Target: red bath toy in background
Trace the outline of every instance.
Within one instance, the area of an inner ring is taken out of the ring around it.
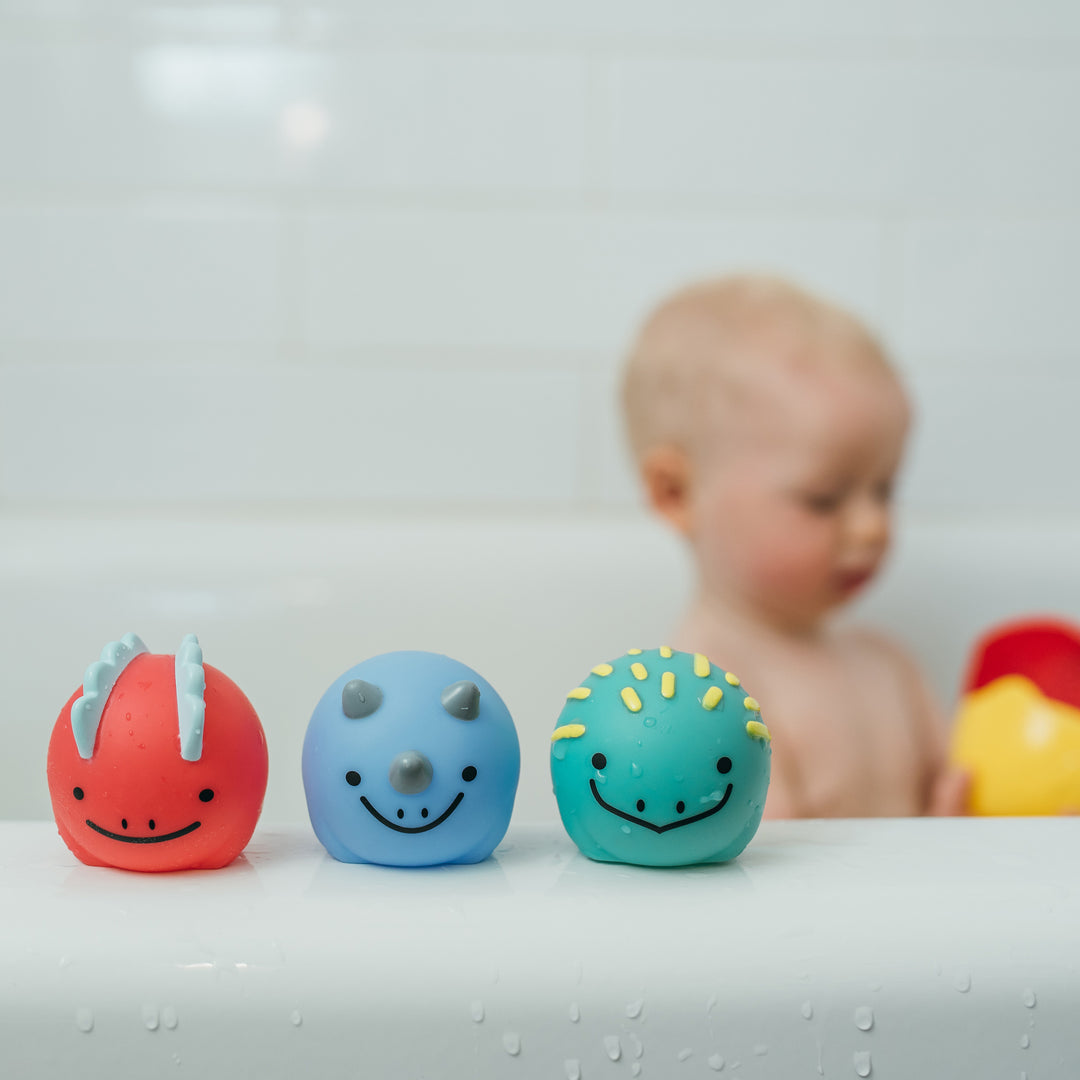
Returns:
[[[176,655],[151,654],[137,636],[130,634],[106,646],[58,717],[50,741],[46,771],[58,831],[71,851],[85,864],[141,871],[216,869],[233,861],[250,840],[261,810],[268,774],[268,753],[263,729],[252,705],[232,680],[204,662],[196,636],[188,634]]]
[[[976,641],[964,685],[964,693],[970,692],[1007,675],[1023,675],[1032,681],[1047,697],[1080,708],[1080,629],[1067,622],[1049,619],[1029,619],[1002,624]]]
[[[1058,619],[1026,619],[1000,625],[976,641],[954,727],[951,756],[952,762],[972,775],[970,812],[985,815],[1036,815],[1080,812],[1080,628]]]

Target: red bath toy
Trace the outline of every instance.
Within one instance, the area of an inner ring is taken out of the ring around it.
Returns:
[[[250,840],[260,813],[267,781],[268,757],[264,732],[252,705],[236,684],[215,668],[205,664],[195,635],[187,635],[176,655],[150,654],[137,635],[130,634],[106,646],[58,717],[50,741],[46,771],[58,831],[71,851],[85,864],[143,871],[221,868],[235,859]]]
[[[1028,619],[1002,624],[976,641],[963,690],[968,693],[1007,675],[1021,675],[1029,679],[1049,698],[1080,709],[1080,629],[1064,621],[1049,619]]]

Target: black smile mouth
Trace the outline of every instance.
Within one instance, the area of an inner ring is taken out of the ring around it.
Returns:
[[[703,820],[719,812],[726,804],[733,790],[733,785],[729,783],[723,797],[711,808],[701,813],[687,818],[683,818],[663,825],[657,825],[642,818],[627,813],[612,806],[601,797],[595,779],[589,779],[590,787],[594,798],[600,806],[609,812],[632,823],[638,824],[658,834],[662,833]]]
[[[447,820],[456,809],[464,797],[464,792],[459,792],[444,812],[436,819],[422,826],[414,827],[404,826],[391,821],[378,812],[365,796],[360,796],[360,801],[373,817],[385,826],[395,831],[410,834],[417,834],[432,830]]]
[[[85,823],[94,830],[104,836],[121,842],[137,844],[148,844],[159,843],[179,838],[192,832],[201,826],[201,821],[196,821],[183,828],[170,833],[152,836],[130,836],[111,832],[87,818]]]

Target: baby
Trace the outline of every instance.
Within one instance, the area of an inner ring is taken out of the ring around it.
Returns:
[[[664,301],[643,326],[629,359],[623,389],[629,437],[650,504],[690,545],[698,573],[697,594],[670,644],[708,656],[738,674],[761,702],[773,739],[773,766],[765,817],[840,817],[961,813],[966,801],[966,777],[945,768],[946,726],[915,664],[897,645],[877,633],[835,626],[830,618],[874,578],[890,544],[893,489],[910,422],[909,400],[881,348],[862,324],[846,313],[778,279],[736,276],[691,287]]]

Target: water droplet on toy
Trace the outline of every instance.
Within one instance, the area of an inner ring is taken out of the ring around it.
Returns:
[[[690,1048],[682,1048],[677,1055],[677,1060],[680,1062],[684,1062],[693,1056],[693,1050]]]
[[[510,1056],[518,1056],[521,1051],[521,1042],[519,1034],[515,1032],[507,1032],[503,1034],[502,1043],[505,1050]]]
[[[620,1060],[622,1053],[621,1045],[618,1036],[604,1036],[604,1044],[607,1055],[611,1061],[616,1062]]]
[[[871,1054],[867,1051],[857,1051],[854,1055],[854,1067],[856,1074],[860,1077],[865,1078],[870,1076],[872,1072]]]
[[[177,1029],[178,1025],[178,1016],[175,1008],[171,1006],[167,1006],[162,1009],[161,1016],[162,1022],[166,1028],[171,1031]]]
[[[645,717],[643,722],[645,727],[653,727],[656,725],[656,721],[655,717],[648,716]]]
[[[552,755],[558,760],[564,760],[566,756],[567,750],[565,744],[565,740],[560,739],[552,744]]]
[[[874,1025],[874,1017],[872,1009],[867,1006],[860,1006],[855,1011],[854,1018],[856,1027],[861,1031],[870,1031]]]
[[[643,768],[637,763],[631,763],[631,776],[635,778],[640,778],[643,774]]]
[[[80,1007],[76,1012],[76,1025],[79,1030],[84,1033],[89,1033],[93,1031],[94,1027],[94,1015],[92,1009],[85,1007]]]
[[[626,1014],[628,1018],[635,1019],[641,1016],[644,1003],[641,999],[629,1003],[626,1007]]]
[[[1019,1044],[1021,1048],[1027,1050],[1030,1046],[1030,1039],[1028,1035],[1024,1034],[1021,1038]]]
[[[632,830],[629,825],[624,824],[620,827],[620,831],[626,835],[630,835]]]
[[[1030,1009],[1035,1007],[1037,1002],[1035,992],[1030,988],[1025,988],[1022,994],[1022,1001],[1025,1007]]]
[[[805,1020],[810,1020],[813,1018],[814,1012],[812,1004],[808,999],[801,1005],[801,1014]]]
[[[723,1070],[725,1062],[723,1057],[719,1054],[713,1054],[707,1059],[707,1063],[711,1070],[719,1072]]]
[[[160,1019],[158,1011],[156,1007],[151,1005],[144,1005],[141,1011],[144,1025],[148,1031],[157,1031],[160,1023]]]
[[[301,1012],[298,1010],[293,1010],[290,1016],[290,1021],[294,1027],[300,1027],[304,1021]]]
[[[568,1059],[564,1061],[564,1069],[567,1080],[581,1080],[581,1075],[580,1062],[576,1059]]]
[[[479,1023],[483,1021],[485,1017],[485,1009],[482,1001],[478,999],[471,1001],[470,1010],[471,1017],[474,1022]]]
[[[634,1032],[630,1032],[627,1037],[630,1047],[632,1055],[635,1059],[639,1059],[643,1056],[644,1048],[642,1041]]]
[[[579,1005],[575,1002],[571,1002],[569,1009],[569,1020],[573,1023],[579,1023],[581,1016]]]
[[[969,974],[965,973],[960,973],[955,977],[953,985],[956,990],[961,993],[966,993],[970,991],[971,987],[971,978]]]

